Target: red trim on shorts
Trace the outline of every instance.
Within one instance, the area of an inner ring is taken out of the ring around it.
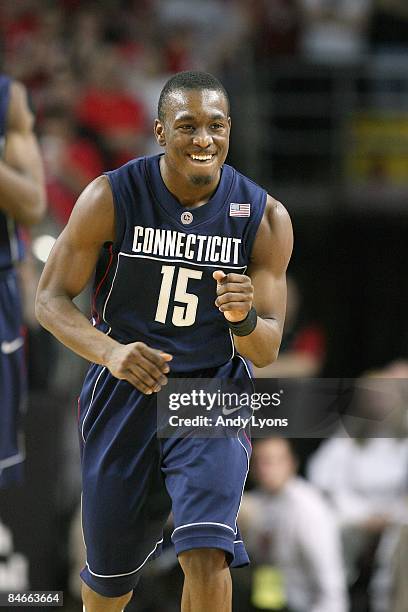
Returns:
[[[247,434],[245,430],[243,430],[243,433],[247,440],[252,450],[252,443]]]

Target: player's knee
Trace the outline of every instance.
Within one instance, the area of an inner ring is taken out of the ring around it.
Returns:
[[[227,567],[225,552],[218,549],[203,549],[195,549],[182,552],[179,556],[179,562],[185,575],[190,577],[201,577],[209,580],[211,576],[215,574]]]
[[[85,584],[82,584],[82,598],[85,612],[122,612],[132,597],[132,591],[120,597],[106,597],[97,593]]]

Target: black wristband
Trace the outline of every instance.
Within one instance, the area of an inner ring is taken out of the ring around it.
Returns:
[[[250,334],[255,328],[257,324],[257,314],[256,310],[254,306],[252,306],[245,319],[241,321],[236,323],[228,322],[228,325],[233,334],[237,336],[246,336]]]

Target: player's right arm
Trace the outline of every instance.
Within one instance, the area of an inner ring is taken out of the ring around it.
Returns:
[[[165,375],[169,370],[167,362],[171,360],[171,356],[151,348],[140,342],[123,345],[95,328],[72,300],[85,288],[93,274],[102,245],[106,242],[113,242],[115,237],[115,223],[113,197],[107,178],[103,175],[91,183],[80,196],[74,208],[68,223],[56,242],[45,267],[39,283],[36,300],[36,315],[40,323],[66,346],[89,361],[106,366],[114,376],[127,381],[144,393],[150,393],[158,390],[167,380]]]

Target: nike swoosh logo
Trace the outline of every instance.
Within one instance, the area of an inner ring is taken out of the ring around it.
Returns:
[[[17,338],[9,342],[4,340],[1,344],[1,350],[3,354],[10,354],[16,351],[24,345],[24,339],[20,337]]]
[[[229,409],[225,407],[223,407],[223,411],[222,409],[223,415],[227,416],[241,409],[243,407],[239,406],[238,407]]]

